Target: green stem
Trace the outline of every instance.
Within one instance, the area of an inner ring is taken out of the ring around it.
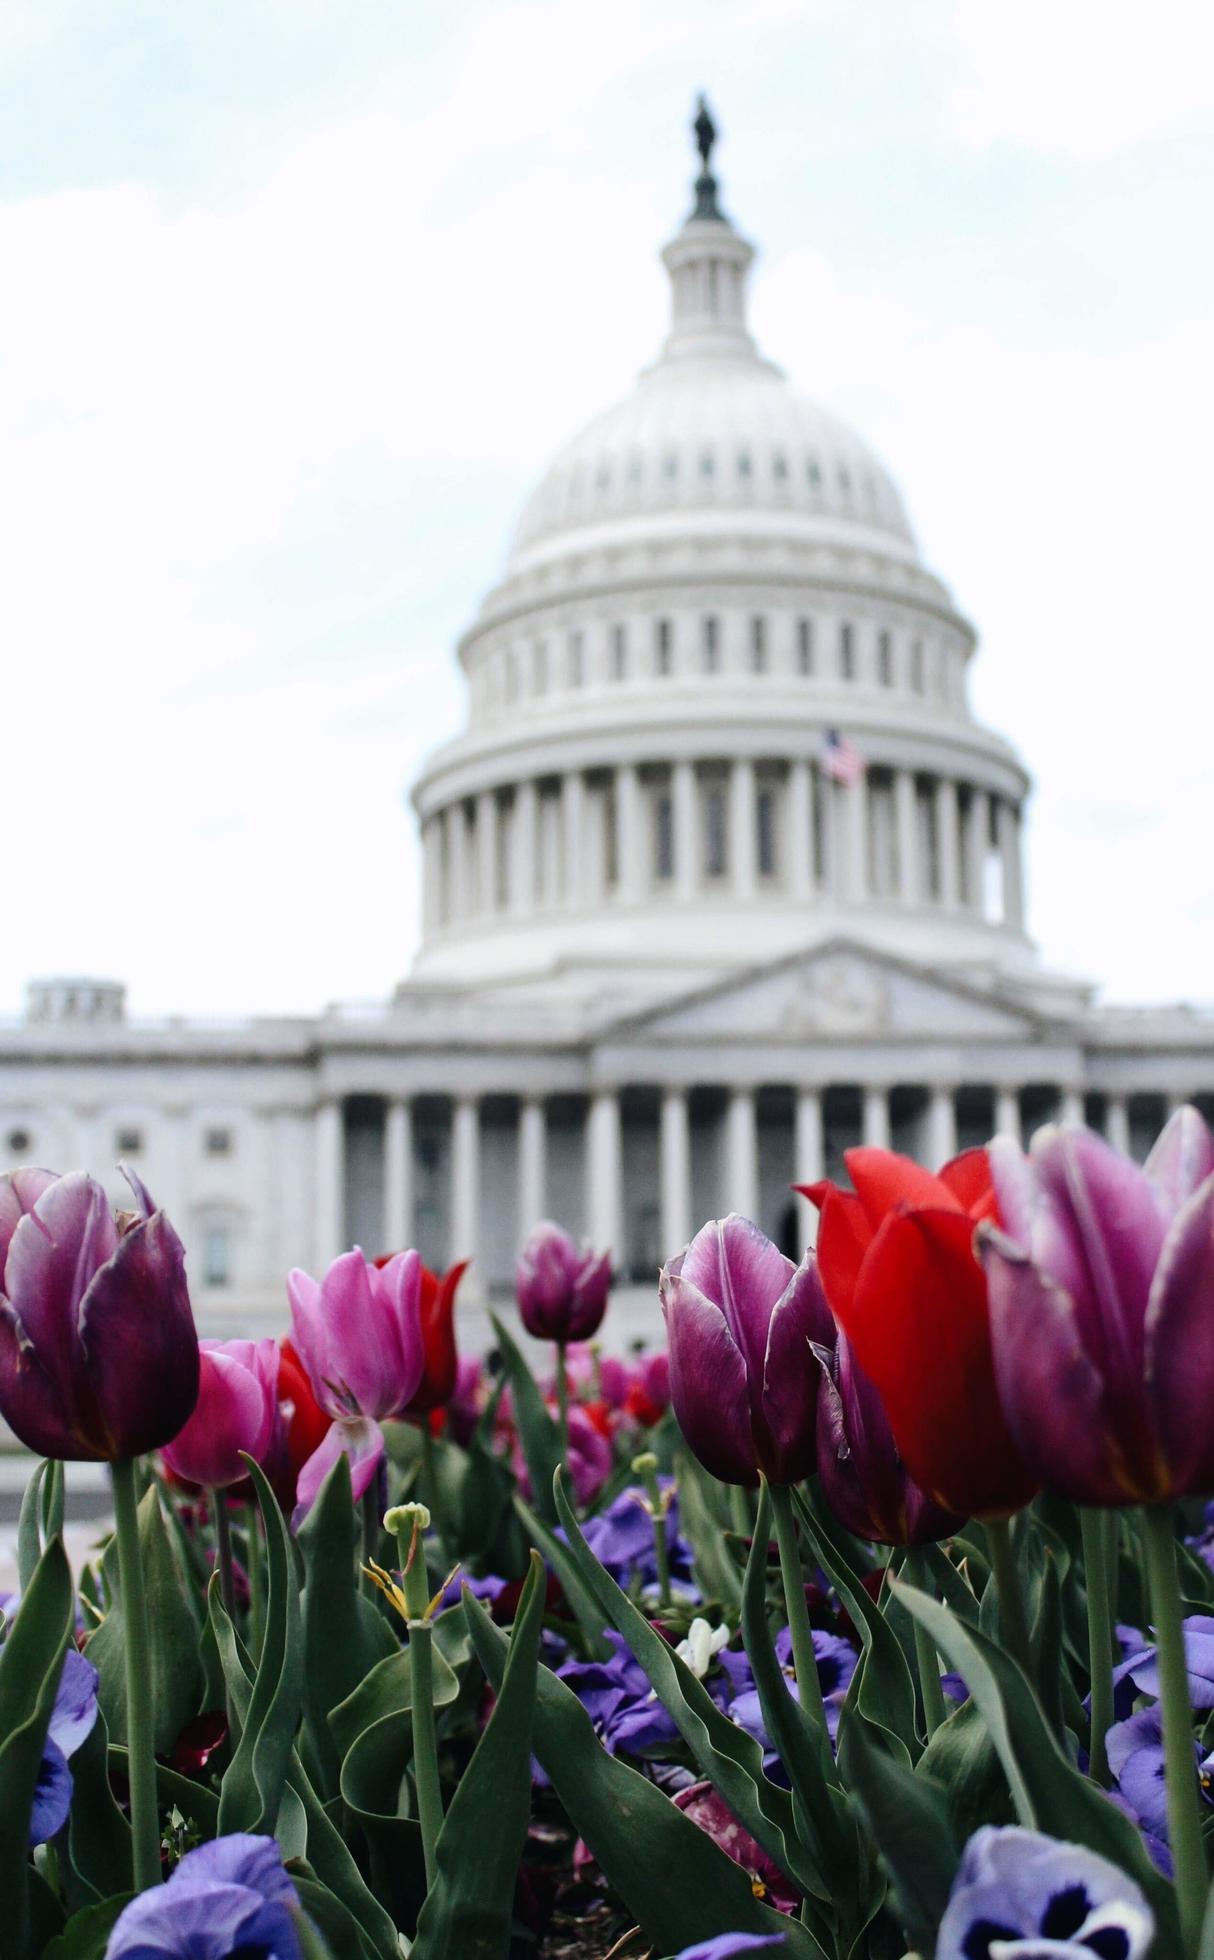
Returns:
[[[791,1636],[794,1671],[801,1706],[820,1729],[821,1736],[827,1742],[826,1755],[832,1764],[830,1780],[836,1781],[807,1606],[791,1496],[787,1485],[769,1485],[777,1538],[786,1611]]]
[[[753,1520],[751,1516],[747,1492],[738,1484],[728,1485],[732,1528],[737,1536],[749,1540],[753,1534]]]
[[[406,1604],[408,1611],[408,1651],[410,1659],[414,1773],[417,1790],[419,1819],[428,1892],[434,1883],[438,1840],[443,1820],[433,1689],[433,1630],[428,1618],[429,1592],[420,1525],[415,1511],[425,1508],[404,1506],[401,1510],[415,1512],[411,1530],[400,1530],[398,1546]]]
[[[438,1493],[437,1468],[433,1436],[429,1426],[429,1414],[421,1416],[421,1462],[420,1493],[421,1499],[430,1510],[440,1537],[443,1536],[438,1516]]]
[[[557,1350],[557,1399],[561,1457],[562,1463],[568,1463],[568,1385],[566,1373],[566,1344],[559,1340],[556,1344]]]
[[[231,1533],[225,1495],[221,1490],[212,1489],[209,1493],[215,1528],[221,1598],[228,1617],[234,1628],[236,1624],[236,1603]]]
[[[361,1575],[361,1590],[374,1601],[379,1595],[373,1580],[368,1577],[365,1568],[374,1562],[379,1548],[381,1525],[378,1507],[378,1479],[373,1479],[361,1501]]]
[[[250,1604],[250,1642],[254,1661],[259,1660],[264,1634],[263,1564],[260,1519],[257,1505],[251,1501],[246,1507],[246,1534]]]
[[[672,1593],[665,1504],[658,1477],[658,1457],[652,1452],[643,1452],[632,1461],[632,1470],[642,1479],[646,1492],[653,1531],[660,1606],[667,1610],[672,1604]]]
[[[938,1655],[935,1644],[926,1628],[914,1617],[914,1639],[926,1734],[929,1739],[946,1719],[948,1713],[940,1676]],[[934,1590],[929,1580],[922,1549],[908,1546],[904,1567],[904,1574],[913,1586],[933,1597]]]
[[[1143,1511],[1143,1536],[1149,1592],[1156,1641],[1164,1744],[1169,1846],[1172,1854],[1184,1952],[1191,1957],[1197,1954],[1206,1902],[1207,1872],[1202,1842],[1191,1705],[1184,1646],[1181,1598],[1177,1574],[1172,1506],[1163,1503]]]
[[[139,1542],[136,1466],[134,1458],[111,1463],[126,1674],[128,1766],[131,1816],[134,1890],[141,1892],[161,1881],[161,1856],[153,1730],[151,1649],[147,1605]]]
[[[995,1583],[997,1588],[1003,1634],[1010,1653],[1027,1674],[1031,1674],[1031,1658],[1028,1630],[1008,1521],[987,1519],[985,1525]]]
[[[1087,1599],[1091,1715],[1090,1720],[1089,1772],[1093,1780],[1107,1786],[1109,1778],[1106,1737],[1113,1720],[1113,1693],[1108,1541],[1105,1512],[1084,1507],[1080,1511]]]

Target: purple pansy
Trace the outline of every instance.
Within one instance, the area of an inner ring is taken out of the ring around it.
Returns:
[[[298,1901],[275,1839],[238,1833],[209,1842],[186,1854],[165,1884],[142,1893],[123,1910],[110,1935],[104,1960],[227,1960],[236,1952],[244,1960],[303,1960],[297,1925]]]
[[[634,1579],[643,1585],[657,1583],[657,1567],[653,1521],[647,1508],[647,1493],[637,1486],[624,1489],[603,1512],[585,1522],[582,1532],[595,1556],[617,1583],[625,1587]],[[691,1580],[691,1549],[678,1533],[678,1497],[671,1494],[665,1520],[666,1537],[672,1578]],[[663,1477],[658,1480],[664,1496],[674,1491],[674,1478]]]
[[[812,1635],[815,1658],[829,1732],[833,1741],[848,1688],[858,1662],[857,1652],[845,1639],[814,1628]],[[773,1764],[778,1761],[763,1721],[759,1695],[747,1661],[745,1670],[750,1677],[749,1685],[742,1684],[741,1670],[731,1669],[735,1684],[735,1695],[729,1710],[732,1720],[759,1741]],[[775,1654],[786,1676],[790,1694],[799,1700],[797,1683],[792,1676],[791,1632],[785,1628],[775,1639]]]
[[[68,1760],[90,1734],[98,1714],[98,1669],[73,1647],[67,1649],[44,1744],[29,1822],[29,1844],[38,1846],[53,1837],[68,1820],[74,1784]]]
[[[1106,1740],[1109,1768],[1116,1780],[1121,1806],[1137,1821],[1155,1863],[1171,1875],[1161,1709],[1155,1705],[1140,1710],[1110,1728]],[[1202,1760],[1199,1745],[1194,1740],[1193,1751],[1202,1796],[1208,1805],[1214,1800],[1214,1754]]]
[[[768,1935],[758,1935],[747,1933],[726,1933],[684,1949],[676,1956],[674,1960],[735,1960],[735,1956],[745,1956],[786,1944],[785,1934],[779,1933]]]
[[[572,1661],[559,1670],[559,1675],[579,1698],[610,1754],[622,1750],[636,1754],[656,1743],[673,1741],[678,1735],[677,1727],[654,1693],[644,1670],[618,1632],[609,1628],[604,1635],[612,1650],[610,1657],[602,1661]]]
[[[1041,1960],[1070,1951],[1101,1960],[1143,1960],[1154,1937],[1154,1918],[1140,1888],[1114,1864],[1081,1847],[1021,1828],[985,1826],[968,1840],[937,1937],[934,1960]]]

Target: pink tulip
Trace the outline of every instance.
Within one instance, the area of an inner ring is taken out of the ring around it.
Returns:
[[[200,1385],[198,1401],[187,1423],[162,1452],[167,1468],[184,1480],[218,1490],[242,1481],[249,1471],[240,1453],[244,1452],[260,1464],[270,1449],[278,1417],[277,1392],[279,1357],[277,1345],[272,1339],[259,1340],[205,1341],[200,1344]]]

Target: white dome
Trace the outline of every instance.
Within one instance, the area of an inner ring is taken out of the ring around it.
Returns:
[[[560,451],[524,507],[513,541],[513,558],[580,528],[672,511],[751,510],[792,515],[803,523],[824,522],[835,534],[842,525],[863,544],[862,533],[875,533],[904,552],[914,541],[900,495],[880,461],[848,424],[792,390],[778,370],[751,353],[735,355],[664,359],[644,374],[630,396],[598,416]]]

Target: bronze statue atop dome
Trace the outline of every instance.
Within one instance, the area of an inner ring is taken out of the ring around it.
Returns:
[[[692,220],[709,220],[724,222],[724,216],[717,202],[718,183],[710,168],[711,154],[719,133],[709,110],[705,95],[701,93],[697,99],[697,112],[692,128],[701,162],[701,171],[695,182],[695,205],[692,215]]]

